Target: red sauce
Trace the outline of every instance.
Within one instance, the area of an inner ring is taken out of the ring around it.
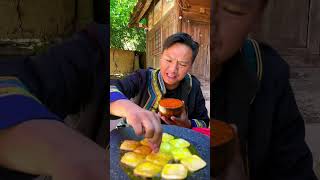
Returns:
[[[159,105],[165,108],[178,108],[183,106],[183,102],[181,100],[173,98],[167,98],[160,100],[159,104],[161,104]]]
[[[226,123],[221,121],[213,120],[210,121],[211,132],[211,136],[210,145],[214,147],[224,144],[230,141],[234,138],[234,132],[232,127]]]

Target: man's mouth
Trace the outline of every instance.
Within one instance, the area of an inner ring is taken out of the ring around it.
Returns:
[[[169,73],[166,74],[169,79],[176,79],[177,76],[172,74],[167,74]]]

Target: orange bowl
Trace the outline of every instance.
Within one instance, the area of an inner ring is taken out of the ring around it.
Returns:
[[[170,119],[171,116],[174,116],[179,117],[183,111],[184,105],[183,101],[179,100],[180,99],[170,98],[165,98],[161,100],[160,100],[158,109],[162,117],[163,116],[164,116]]]
[[[216,120],[211,120],[210,123],[211,130],[210,137],[210,142],[211,164],[211,174],[214,178],[218,176],[223,172],[230,162],[233,156],[234,151],[235,139],[235,134],[233,129],[231,126],[224,122]]]

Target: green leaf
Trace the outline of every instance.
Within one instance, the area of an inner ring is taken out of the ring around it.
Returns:
[[[138,51],[145,52],[146,46],[146,33],[143,29],[133,28],[129,28],[128,25],[130,18],[131,13],[133,9],[137,2],[137,0],[111,0],[110,3],[110,24],[111,22],[110,28],[111,26],[110,33],[110,47],[114,48],[118,48],[120,49]]]

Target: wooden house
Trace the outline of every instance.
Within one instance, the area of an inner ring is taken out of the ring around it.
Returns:
[[[146,46],[147,61],[146,65],[157,68],[159,65],[159,60],[162,49],[162,44],[167,37],[177,32],[185,32],[191,35],[200,45],[199,53],[193,65],[192,72],[190,73],[202,78],[209,79],[210,75],[210,56],[209,51],[210,47],[210,0],[138,0],[138,1],[133,11],[129,24],[130,27],[139,27],[144,28],[147,32],[147,48]],[[140,23],[142,19],[146,20],[144,24]]]

